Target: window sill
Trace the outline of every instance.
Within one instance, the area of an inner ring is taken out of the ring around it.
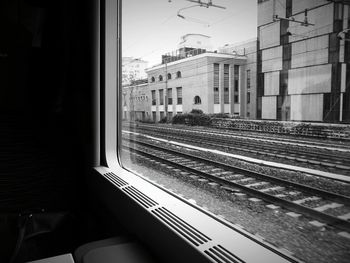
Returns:
[[[161,187],[143,177],[116,165],[112,168],[100,167],[95,168],[90,179],[91,188],[117,217],[128,226],[132,226],[132,231],[151,246],[155,253],[161,253],[160,257],[169,262],[260,262],[298,262],[294,257],[287,255],[237,226],[217,217],[213,214]]]

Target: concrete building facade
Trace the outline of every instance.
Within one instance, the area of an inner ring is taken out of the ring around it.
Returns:
[[[139,121],[151,120],[151,99],[150,101],[151,96],[150,89],[149,91],[147,80],[141,80],[129,85],[125,85],[122,89],[122,97],[123,115],[122,117],[124,120]]]
[[[330,122],[335,123],[345,121],[350,122],[350,69],[350,43],[341,38],[339,34],[349,28],[349,5],[342,4],[342,1],[313,0],[258,0],[258,43],[257,66],[257,118],[271,120]]]
[[[129,85],[132,81],[139,80],[147,78],[147,74],[146,74],[145,70],[148,66],[148,62],[143,60],[130,57],[123,57],[122,60],[122,84],[125,85]]]
[[[157,122],[165,117],[172,118],[175,114],[189,112],[193,109],[199,109],[206,113],[224,113],[240,115],[240,101],[239,96],[242,85],[241,81],[246,57],[230,54],[207,52],[199,54],[192,50],[193,55],[187,56],[171,62],[163,64],[147,69],[149,90],[150,90],[152,103],[151,110],[152,119]]]
[[[244,66],[244,71],[241,72],[241,86],[239,95],[240,99],[240,116],[249,119],[256,119],[256,107],[257,95],[256,91],[257,77],[257,39],[252,39],[241,43],[233,44],[228,44],[217,49],[221,53],[237,54],[238,55],[244,56],[247,58],[246,62]]]

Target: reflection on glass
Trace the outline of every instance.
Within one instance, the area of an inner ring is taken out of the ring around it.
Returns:
[[[122,38],[123,72],[122,94],[123,130],[122,165],[135,171],[232,223],[240,225],[253,234],[261,236],[273,245],[286,249],[305,262],[349,262],[350,258],[350,94],[350,69],[349,4],[343,1],[260,0],[256,1],[230,0],[208,1],[226,8],[207,7],[199,5],[189,8],[190,1],[167,1],[163,0],[143,1],[132,0],[123,2]]]

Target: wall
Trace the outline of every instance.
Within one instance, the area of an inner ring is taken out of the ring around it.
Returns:
[[[233,114],[229,105],[224,106],[223,95],[223,72],[224,64],[230,65],[230,72],[233,71],[233,63],[244,64],[245,59],[237,59],[235,60],[233,55],[210,53],[203,54],[169,63],[154,67],[147,71],[148,75],[149,85],[148,87],[149,91],[155,90],[158,97],[159,93],[159,89],[172,89],[173,104],[168,106],[168,112],[172,112],[173,116],[180,111],[182,113],[189,112],[193,109],[199,109],[206,113],[223,113],[227,111]],[[214,84],[213,75],[213,68],[214,63],[220,63],[220,100],[222,103],[214,106],[213,95],[213,88]],[[151,107],[151,111],[156,112],[157,120],[159,122],[161,111],[165,111],[164,106],[159,105],[159,98],[157,98],[157,105]],[[177,105],[176,88],[178,87],[182,87],[182,105]],[[201,104],[195,104],[194,100],[196,96],[199,96],[201,100]],[[171,74],[171,78],[166,82],[164,76],[169,73]],[[179,70],[181,73],[181,78],[177,78],[176,74]],[[233,89],[232,79],[231,78],[229,89]],[[159,75],[163,75],[163,81],[158,80]],[[152,77],[155,77],[156,81],[154,82],[151,81]]]
[[[250,119],[256,119],[256,106],[257,92],[256,88],[257,80],[257,39],[253,39],[244,42],[228,45],[218,48],[218,51],[224,53],[235,53],[239,55],[245,55],[246,59],[246,63],[242,64],[242,69],[240,73],[240,78],[241,82],[240,89],[240,103],[233,105],[234,109],[230,112],[237,112],[241,115],[239,116]],[[247,90],[247,70],[251,71],[250,72],[250,88],[251,89]],[[250,102],[248,105],[247,98],[247,94],[248,90],[250,94]]]
[[[304,21],[305,17],[304,9],[308,9],[307,14],[308,22],[314,24],[306,26],[296,22],[285,20],[279,20],[273,21],[272,17],[273,11],[273,0],[262,1],[258,0],[258,60],[257,111],[259,119],[267,119],[301,121],[315,121],[338,122],[343,120],[342,104],[344,97],[346,105],[350,105],[346,100],[350,97],[345,94],[350,92],[345,87],[349,72],[346,68],[348,63],[344,60],[345,46],[337,37],[338,32],[347,27],[348,23],[344,22],[348,14],[348,7],[343,9],[342,5],[322,0],[311,0],[307,1],[297,0],[276,1],[275,11],[278,16],[284,18],[292,18],[296,21]]]
[[[123,87],[123,96],[122,100],[123,110],[123,118],[130,120],[143,120],[143,121],[151,119],[152,115],[151,110],[151,93],[148,87],[148,83],[144,83],[146,84],[134,85]]]

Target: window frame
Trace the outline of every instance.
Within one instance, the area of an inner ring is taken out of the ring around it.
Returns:
[[[249,262],[261,262],[265,257],[266,262],[295,262],[295,259],[252,235],[241,228],[222,219],[181,197],[126,168],[121,165],[120,155],[117,149],[121,149],[122,141],[122,110],[118,110],[122,105],[122,93],[116,91],[122,91],[121,78],[120,79],[122,69],[121,58],[121,0],[96,0],[97,5],[95,9],[97,16],[95,23],[95,41],[94,45],[95,55],[94,106],[94,124],[95,138],[94,142],[95,154],[93,162],[93,169],[87,178],[89,189],[95,198],[101,202],[118,220],[142,241],[147,243],[147,247],[152,250],[158,258],[171,262],[210,262],[210,258],[205,252],[215,245],[221,245],[239,257],[249,258]],[[152,210],[145,208],[129,195],[123,192],[123,187],[118,186],[113,180],[117,177],[156,201],[173,213],[186,223],[210,237],[210,242],[199,246],[192,245],[181,233],[152,214]],[[258,257],[246,249],[247,241],[251,245],[255,252],[259,252]],[[245,240],[243,244],[236,244],[237,237]],[[143,226],[146,221],[147,227]],[[263,251],[264,255],[259,253]]]

